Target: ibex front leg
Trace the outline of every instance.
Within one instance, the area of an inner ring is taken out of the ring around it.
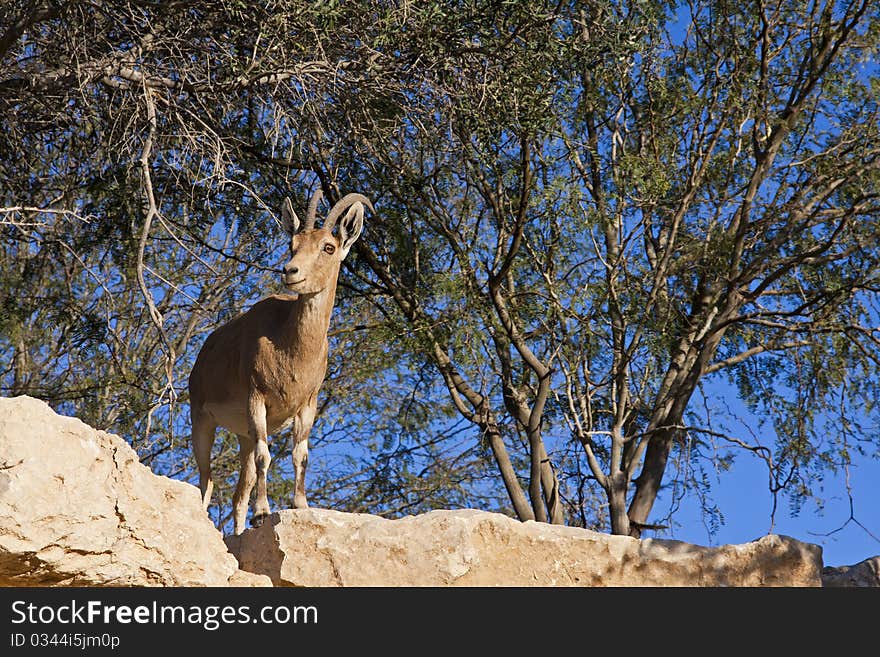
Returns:
[[[308,461],[308,439],[316,415],[317,407],[316,397],[312,397],[307,405],[303,408],[295,419],[292,432],[292,458],[295,478],[294,497],[294,508],[307,508],[308,506],[305,490],[305,477]]]
[[[254,442],[254,460],[256,472],[256,493],[251,524],[256,527],[260,526],[265,518],[270,514],[270,509],[267,494],[267,473],[271,460],[267,439],[266,409],[263,399],[257,395],[251,394],[248,405],[249,423],[249,433]]]

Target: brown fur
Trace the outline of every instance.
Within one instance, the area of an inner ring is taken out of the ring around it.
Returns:
[[[325,229],[312,229],[317,201],[312,199],[309,219],[304,230],[287,201],[284,216],[291,238],[291,259],[284,268],[284,283],[295,295],[271,295],[210,334],[199,353],[189,379],[193,450],[199,470],[203,505],[207,510],[213,487],[210,466],[210,454],[217,426],[223,426],[239,437],[241,471],[233,499],[234,534],[242,533],[252,486],[257,485],[253,523],[258,526],[269,512],[265,478],[269,465],[268,436],[292,425],[295,484],[294,507],[307,507],[304,482],[308,456],[307,440],[317,409],[317,397],[326,372],[328,349],[327,332],[334,303],[340,264],[361,231],[363,212],[363,197],[352,195],[343,199],[331,213],[338,212],[339,205],[348,202],[351,208],[340,224],[339,239]]]

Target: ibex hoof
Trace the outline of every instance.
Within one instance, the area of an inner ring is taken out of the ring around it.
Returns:
[[[251,520],[251,526],[257,528],[261,526],[269,514],[267,513],[261,513],[253,516]]]

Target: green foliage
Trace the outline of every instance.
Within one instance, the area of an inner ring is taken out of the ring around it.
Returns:
[[[285,195],[300,210],[319,183],[330,198],[355,190],[372,198],[377,210],[344,267],[331,332],[331,357],[313,442],[309,489],[314,504],[393,515],[446,506],[478,506],[512,512],[489,433],[497,430],[520,487],[526,491],[536,444],[545,449],[571,524],[608,527],[608,476],[624,473],[631,514],[656,476],[674,513],[681,496],[692,494],[703,504],[710,532],[725,519],[711,498],[711,472],[732,470],[734,445],[766,456],[772,485],[789,491],[792,505],[822,498],[822,474],[839,470],[857,450],[875,453],[878,400],[878,125],[878,9],[860,2],[819,3],[807,15],[801,2],[742,7],[712,0],[685,5],[651,0],[611,2],[246,2],[218,0],[204,3],[45,3],[32,11],[19,2],[0,12],[0,368],[1,394],[32,394],[126,437],[155,471],[191,480],[185,381],[205,334],[278,287],[276,271],[286,248],[275,217]],[[724,405],[694,411],[693,394],[727,377],[764,425],[747,437],[732,425],[717,432]],[[237,461],[235,439],[224,435],[217,443],[217,522],[226,523]],[[291,496],[285,443],[277,441],[270,497],[280,504]],[[643,470],[652,449],[667,455]]]

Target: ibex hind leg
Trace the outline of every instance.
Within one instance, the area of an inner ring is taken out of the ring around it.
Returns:
[[[233,497],[233,518],[235,535],[240,535],[244,530],[250,496],[256,482],[255,443],[248,435],[238,434],[239,448],[240,473]]]
[[[203,509],[207,510],[210,503],[213,489],[213,483],[211,469],[211,453],[215,438],[216,424],[195,413],[191,419],[192,430],[191,443],[193,452],[199,474],[199,484]]]

